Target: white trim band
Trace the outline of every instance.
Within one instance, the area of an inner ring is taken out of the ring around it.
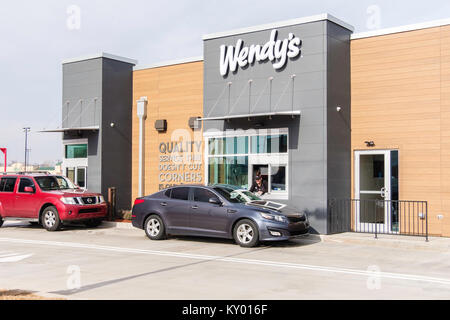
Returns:
[[[250,118],[261,117],[282,116],[298,116],[302,115],[300,110],[296,110],[294,111],[281,111],[275,112],[259,113],[247,114],[229,115],[213,117],[200,118],[196,120],[202,121],[223,120],[242,118]]]
[[[308,23],[327,20],[332,22],[345,28],[353,32],[354,31],[354,27],[331,15],[327,13],[323,14],[307,17],[289,20],[266,24],[250,27],[238,29],[222,32],[212,34],[208,34],[203,36],[203,40],[207,40],[224,37],[241,34],[260,31],[279,28],[289,26]]]
[[[204,60],[202,56],[198,56],[200,57],[193,57],[180,59],[167,61],[166,61],[145,66],[134,67],[134,71],[136,71],[149,69],[156,68],[170,66],[182,64],[195,62],[199,62]]]
[[[365,32],[358,33],[351,35],[351,40],[353,40],[371,37],[386,35],[405,32],[437,27],[443,26],[450,25],[450,19],[444,19],[440,20],[436,20],[422,23],[408,25],[397,27],[388,28]]]

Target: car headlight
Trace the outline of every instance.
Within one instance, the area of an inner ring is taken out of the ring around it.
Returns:
[[[63,197],[59,199],[65,204],[72,205],[76,205],[77,203],[75,199],[76,198],[70,197]]]
[[[104,197],[102,196],[98,196],[98,203],[103,204],[101,203],[105,203]]]
[[[287,222],[287,221],[286,217],[279,215],[275,215],[263,212],[259,212],[264,219],[276,221],[281,222]]]

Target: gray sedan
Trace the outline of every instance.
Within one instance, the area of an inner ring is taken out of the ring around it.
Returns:
[[[300,212],[278,210],[275,206],[265,205],[265,201],[247,201],[231,188],[219,185],[215,186],[184,185],[170,188],[145,197],[136,199],[132,213],[132,222],[133,226],[144,230],[150,239],[157,240],[163,239],[170,235],[179,235],[202,236],[234,239],[236,243],[244,247],[254,247],[261,241],[273,241],[286,240],[294,236],[308,233],[309,223],[306,215]]]

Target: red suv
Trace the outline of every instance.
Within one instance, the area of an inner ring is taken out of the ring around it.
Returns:
[[[20,219],[38,223],[42,225],[49,231],[55,231],[60,229],[63,223],[78,221],[83,223],[89,227],[97,227],[107,215],[107,205],[102,195],[95,193],[90,193],[77,187],[66,177],[41,173],[22,173],[18,174],[0,174],[0,227],[4,220],[10,218],[15,220]]]

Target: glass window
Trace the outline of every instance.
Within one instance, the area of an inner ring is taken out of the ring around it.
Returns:
[[[256,154],[265,153],[287,153],[287,135],[283,134],[283,135],[256,136],[251,136],[251,152]]]
[[[1,178],[0,183],[0,192],[13,192],[17,178]]]
[[[248,153],[248,137],[227,137],[223,138],[215,138],[209,139],[208,145],[209,147],[209,155],[225,155],[240,154],[244,154]]]
[[[35,188],[34,184],[32,180],[28,178],[21,178],[20,180],[18,192],[24,193],[25,191],[25,187],[32,187],[34,190]]]
[[[167,190],[166,190],[164,194],[165,194],[166,197],[170,198],[171,196],[171,190],[173,189],[169,189]]]
[[[242,196],[240,197],[236,196],[234,189],[225,187],[216,187],[213,189],[222,195],[222,196],[230,202],[235,203],[244,203],[246,202],[244,198]]]
[[[87,144],[73,144],[69,145],[66,145],[65,148],[65,157],[66,159],[77,158],[87,158]]]
[[[385,164],[384,159],[384,154],[377,155],[360,155],[360,190],[367,191],[379,191],[384,186],[385,180],[385,175],[384,168]]]
[[[59,190],[64,189],[66,188],[66,184],[61,185],[60,183],[60,179],[57,178],[59,177],[51,176],[43,176],[41,177],[35,177],[35,179],[40,188],[44,191]]]
[[[75,169],[73,168],[67,168],[66,170],[66,174],[67,178],[71,181],[75,181]]]
[[[271,190],[274,191],[286,191],[286,167],[284,166],[272,166],[271,169]]]
[[[209,202],[209,199],[213,198],[217,199],[217,197],[215,194],[208,190],[203,188],[194,188],[194,201],[201,202]]]
[[[171,193],[171,197],[172,199],[183,200],[188,200],[189,192],[189,188],[187,187],[180,187],[176,188],[173,188]]]
[[[86,186],[86,168],[77,168],[77,177],[76,184],[81,188],[85,188]]]
[[[248,156],[235,156],[233,157],[218,157],[210,158],[208,166],[209,182],[211,184],[227,184],[237,186],[241,188],[248,189]]]
[[[75,187],[71,181],[66,178],[65,178],[61,176],[56,176],[56,178],[61,189],[75,189]]]

